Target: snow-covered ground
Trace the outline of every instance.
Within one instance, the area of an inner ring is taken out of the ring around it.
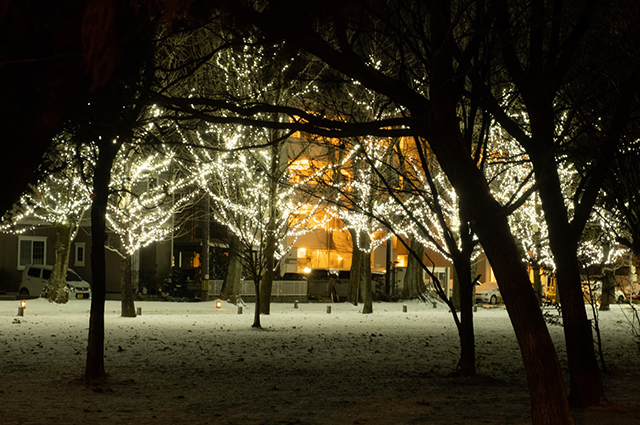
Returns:
[[[272,304],[272,314],[261,317],[263,330],[252,329],[254,304],[247,304],[240,315],[236,306],[224,303],[218,310],[213,302],[187,303],[137,302],[143,313],[136,318],[119,318],[119,301],[106,301],[105,360],[110,386],[87,388],[81,378],[84,371],[90,302],[78,300],[59,306],[40,299],[28,301],[23,317],[17,317],[19,301],[0,301],[0,424],[368,424],[530,424],[529,400],[519,351],[504,307],[479,308],[475,316],[479,376],[465,379],[452,376],[458,357],[459,344],[453,320],[445,307],[417,302],[374,304],[374,314],[361,315],[361,308],[346,304],[301,303],[296,310],[292,304]],[[630,306],[612,306],[612,311],[599,314],[608,373],[603,375],[609,400],[617,405],[612,408],[573,413],[578,424],[640,424],[640,352],[628,321]],[[549,326],[563,365],[565,362],[562,328]]]

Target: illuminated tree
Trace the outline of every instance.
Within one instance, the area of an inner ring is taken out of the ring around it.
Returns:
[[[495,116],[499,123],[521,143],[533,134],[527,149],[535,170],[542,205],[549,228],[549,239],[561,277],[575,282],[559,286],[568,308],[564,310],[573,399],[582,405],[597,404],[603,396],[599,374],[589,354],[590,341],[574,277],[577,271],[574,247],[590,208],[575,208],[576,227],[566,225],[564,201],[556,173],[556,153],[561,152],[555,142],[566,143],[568,135],[579,136],[571,122],[556,139],[556,123],[569,121],[555,109],[554,101],[560,94],[567,99],[578,99],[596,92],[576,83],[593,80],[604,92],[611,86],[591,71],[611,62],[588,63],[581,59],[602,55],[591,55],[605,42],[615,48],[625,43],[611,43],[611,34],[621,35],[627,20],[614,25],[590,26],[594,16],[603,19],[614,15],[594,13],[593,4],[517,2],[510,5],[503,1],[488,9],[476,3],[452,2],[387,2],[344,4],[332,8],[315,1],[300,5],[281,0],[277,2],[244,3],[228,10],[245,32],[259,31],[271,40],[285,39],[293,48],[306,51],[343,76],[382,95],[402,109],[396,120],[382,119],[351,126],[322,113],[313,114],[282,109],[238,99],[221,101],[194,97],[167,101],[185,110],[192,109],[208,114],[228,108],[236,121],[276,128],[299,129],[330,137],[378,135],[391,127],[417,137],[413,141],[434,153],[460,199],[461,208],[490,259],[517,335],[529,381],[534,423],[571,421],[558,363],[517,246],[510,232],[507,217],[512,208],[496,200],[460,125],[461,104],[470,99]],[[623,95],[614,114],[609,114],[602,126],[613,137],[626,120],[625,112],[636,88],[614,91]],[[610,152],[608,143],[594,172],[588,172],[591,182],[576,197],[587,207],[595,197]],[[286,126],[254,117],[266,111],[304,118]],[[504,109],[527,112],[531,125],[512,120]],[[581,115],[582,123],[597,123],[593,116]],[[514,80],[515,88],[504,91],[504,81]],[[569,250],[561,251],[563,234],[572,236],[565,241]],[[573,77],[575,71],[587,71],[586,79]],[[579,58],[574,53],[584,45],[588,47]],[[632,70],[636,67],[617,66],[615,70]],[[583,363],[579,352],[587,352]],[[588,41],[583,37],[591,27]],[[614,80],[624,83],[625,76]],[[540,374],[543,368],[551,373]]]
[[[295,236],[305,231],[312,215],[299,218],[298,211],[306,203],[296,192],[296,186],[289,183],[289,175],[282,142],[266,143],[266,147],[250,148],[252,144],[264,145],[263,141],[273,140],[268,130],[240,128],[238,132],[234,132],[234,128],[210,127],[208,133],[198,134],[197,141],[189,142],[191,146],[201,145],[191,149],[194,159],[189,164],[193,180],[209,198],[211,218],[226,226],[235,235],[240,246],[239,257],[244,266],[250,273],[255,285],[256,309],[253,327],[260,327],[260,282],[266,270],[274,266],[290,248],[285,242],[295,243]],[[222,143],[215,152],[207,150],[205,140],[215,140]]]
[[[72,135],[63,133],[55,138],[52,146],[44,160],[44,174],[38,182],[30,186],[13,208],[3,219],[0,229],[4,231],[23,232],[33,227],[51,225],[56,229],[55,256],[51,277],[42,294],[50,301],[63,304],[68,301],[69,294],[67,289],[66,280],[71,244],[77,233],[83,216],[91,202],[90,196],[91,160],[88,156],[86,147],[74,145]]]
[[[514,205],[509,216],[509,224],[515,239],[518,243],[522,261],[527,261],[534,274],[533,279],[534,290],[540,304],[542,299],[541,275],[545,274],[549,277],[555,270],[555,266],[548,242],[548,231],[536,189],[532,166],[526,153],[518,143],[493,122],[490,128],[489,145],[485,161],[485,174],[496,199],[504,205]],[[562,174],[571,178],[571,168]]]
[[[309,64],[290,54],[290,50],[283,44],[263,45],[252,39],[226,37],[207,28],[201,28],[190,33],[170,38],[167,42],[174,52],[167,61],[167,69],[174,69],[178,76],[185,67],[193,70],[187,78],[167,81],[163,93],[184,96],[187,92],[190,99],[209,99],[214,101],[209,105],[199,105],[187,99],[177,105],[163,96],[156,99],[166,111],[163,115],[170,119],[176,119],[185,142],[191,149],[191,155],[199,163],[215,160],[206,149],[222,151],[249,149],[251,157],[241,156],[225,160],[249,162],[262,169],[262,174],[254,176],[259,182],[261,191],[269,195],[269,201],[259,205],[269,211],[260,211],[266,227],[259,232],[263,245],[265,267],[254,265],[254,272],[260,271],[262,281],[259,305],[262,313],[269,314],[271,290],[276,270],[282,223],[278,217],[282,214],[289,215],[289,211],[280,212],[279,194],[288,183],[287,164],[289,145],[285,140],[293,133],[286,126],[294,117],[277,113],[258,114],[259,121],[273,124],[271,128],[253,128],[241,125],[250,123],[237,120],[234,112],[218,107],[216,102],[248,102],[256,105],[271,104],[286,108],[292,104],[302,105],[305,92],[310,90],[313,83],[298,80],[302,72],[309,73]],[[248,240],[246,232],[242,236],[231,226],[233,232],[243,240],[246,248]],[[213,218],[226,225],[231,217],[217,217],[214,213]],[[213,201],[211,208],[215,213],[220,207]],[[231,177],[222,175],[222,181]],[[232,257],[230,265],[236,264]]]
[[[609,303],[615,302],[615,287],[614,270],[623,264],[633,269],[633,257],[640,257],[640,196],[639,192],[640,172],[638,158],[640,157],[638,141],[632,133],[637,130],[634,125],[625,135],[613,161],[613,165],[607,174],[602,193],[595,207],[590,222],[596,237],[586,242],[590,245],[587,249],[582,248],[582,254],[593,262],[602,266],[602,295],[600,305],[601,310],[609,310]],[[630,297],[634,292],[634,284],[630,281]]]
[[[401,107],[411,134],[416,135],[415,144],[430,147],[460,198],[461,207],[481,242],[494,269],[518,339],[530,387],[533,423],[571,423],[571,418],[557,357],[515,243],[510,233],[506,216],[501,205],[493,198],[483,174],[474,161],[460,128],[459,106],[464,96],[464,77],[469,70],[487,71],[481,59],[486,39],[494,32],[486,30],[495,22],[491,14],[499,9],[467,8],[458,2],[397,2],[342,4],[337,7],[326,7],[320,2],[313,1],[303,4],[279,1],[268,2],[255,10],[250,3],[233,10],[238,18],[244,19],[270,37],[287,40],[292,46],[305,50],[335,70],[384,96]],[[385,125],[385,119],[369,126],[326,126],[336,130],[332,137],[339,137],[340,130],[358,129],[365,134],[378,133]],[[382,46],[385,55],[371,56],[372,48]],[[379,61],[390,66],[378,66]],[[288,11],[285,19],[283,7]]]
[[[363,303],[363,314],[373,313],[373,293],[371,269],[371,253],[383,244],[393,235],[385,224],[393,221],[394,202],[381,185],[379,177],[369,164],[368,157],[381,158],[389,148],[389,141],[372,138],[359,138],[352,141],[351,150],[346,152],[341,162],[335,166],[334,175],[341,178],[329,180],[335,198],[331,200],[327,212],[340,220],[350,232],[352,241],[353,250],[350,282],[349,301],[357,305],[359,298]]]
[[[110,187],[112,193],[109,198],[106,220],[109,231],[117,235],[119,243],[114,246],[106,245],[120,256],[122,265],[121,280],[121,316],[126,317],[136,317],[133,298],[134,290],[132,279],[132,257],[137,251],[151,244],[174,236],[177,227],[173,218],[178,215],[194,200],[198,193],[195,187],[187,188],[189,182],[186,178],[177,176],[172,166],[175,155],[171,152],[162,152],[155,148],[143,145],[134,145],[124,144],[114,162]]]

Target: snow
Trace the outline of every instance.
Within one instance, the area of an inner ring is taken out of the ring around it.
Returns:
[[[81,378],[84,370],[90,301],[77,300],[60,306],[38,299],[28,301],[22,317],[17,316],[19,301],[0,301],[0,424],[330,424],[530,424],[529,398],[518,348],[504,307],[478,309],[474,314],[479,375],[470,379],[452,376],[458,359],[459,344],[453,319],[442,303],[437,307],[416,301],[401,303],[374,303],[374,314],[361,315],[361,308],[348,304],[299,303],[297,310],[293,304],[272,304],[271,314],[261,316],[262,330],[252,328],[254,304],[245,304],[240,315],[235,305],[225,303],[217,310],[214,302],[185,303],[137,302],[143,313],[135,319],[119,317],[120,302],[107,300],[105,319],[105,365],[109,378],[108,385],[87,387]],[[612,306],[612,311],[599,313],[608,373],[602,375],[612,407],[573,412],[578,424],[640,424],[639,348],[630,330],[630,306]],[[562,327],[549,325],[562,363],[566,365]]]

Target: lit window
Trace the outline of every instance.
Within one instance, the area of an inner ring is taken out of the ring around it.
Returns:
[[[23,270],[26,266],[31,264],[40,265],[46,264],[46,247],[47,237],[28,236],[20,236],[18,242],[18,270]]]

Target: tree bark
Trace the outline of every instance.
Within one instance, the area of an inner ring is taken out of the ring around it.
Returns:
[[[236,304],[239,298],[241,288],[242,270],[242,264],[239,256],[240,242],[237,236],[230,232],[229,233],[229,253],[227,269],[223,282],[220,295],[222,299],[224,299],[231,303]]]
[[[256,275],[254,277],[255,298],[255,302],[254,321],[251,327],[257,328],[261,328],[260,313],[260,277]]]
[[[474,376],[476,371],[475,344],[475,339],[473,323],[474,287],[475,282],[472,278],[470,260],[470,255],[465,258],[462,255],[454,260],[454,265],[457,275],[459,284],[460,324],[458,329],[460,340],[461,350],[458,370],[461,376]]]
[[[201,282],[200,299],[203,300],[208,301],[209,291],[210,267],[210,245],[209,247],[210,239],[210,206],[209,197],[207,196],[204,201],[203,210],[203,216],[201,226],[202,233],[200,259],[201,269],[200,278]]]
[[[368,233],[366,231],[362,231],[360,236],[361,242],[365,245],[361,248],[360,281],[360,290],[361,300],[363,304],[363,314],[368,314],[373,313],[373,298],[371,266],[371,260],[370,241]]]
[[[569,223],[566,209],[561,191],[557,170],[546,166],[544,177],[545,184],[540,185],[539,192],[549,231],[549,243],[556,265],[557,291],[562,301],[562,314],[570,377],[570,389],[569,402],[576,407],[585,407],[598,405],[606,399],[594,348],[592,330],[586,314],[580,276],[580,269],[577,258],[577,247],[579,235]]]
[[[361,263],[361,274],[360,278],[361,290],[360,290],[362,298],[363,308],[363,314],[368,314],[373,313],[373,303],[372,298],[373,294],[372,285],[371,262],[369,258],[371,253],[367,252],[363,252],[363,260]]]
[[[527,273],[522,264],[518,248],[511,234],[507,220],[501,206],[493,197],[481,172],[471,158],[459,156],[457,146],[462,150],[464,146],[459,133],[457,117],[452,110],[446,117],[444,108],[437,108],[435,121],[429,125],[424,122],[416,122],[416,129],[428,139],[443,169],[459,195],[461,206],[491,263],[518,341],[528,381],[531,400],[533,423],[537,425],[548,424],[573,424],[560,367],[553,343],[540,310]],[[412,111],[412,116],[430,116],[426,112]]]
[[[131,255],[124,253],[126,254],[121,254],[121,268],[122,266],[121,275],[121,317],[136,317],[136,314],[134,300],[134,293],[132,279],[132,259]]]
[[[280,158],[280,144],[276,143],[271,146],[271,159],[270,168],[268,218],[266,241],[264,252],[266,264],[261,286],[261,297],[260,309],[262,314],[270,314],[270,307],[272,288],[275,272],[276,233],[277,219],[277,195]]]
[[[275,275],[275,264],[274,257],[276,240],[271,233],[267,239],[267,245],[265,251],[265,255],[267,256],[266,261],[265,271],[262,277],[260,300],[260,310],[262,314],[270,315],[270,305],[273,282]]]
[[[58,223],[55,225],[56,231],[55,255],[54,264],[50,279],[45,289],[45,296],[48,301],[62,304],[68,302],[69,298],[69,294],[66,290],[66,278],[70,254],[71,241],[75,233],[76,224],[68,222],[66,223]]]
[[[460,303],[461,297],[460,284],[457,267],[456,268],[454,264],[452,279],[452,286],[451,301],[456,311],[460,311],[461,307]],[[444,294],[448,297],[449,293]]]
[[[92,290],[91,309],[89,323],[89,330],[85,371],[85,379],[92,381],[107,379],[104,364],[104,318],[106,290],[106,272],[105,253],[106,231],[106,216],[111,170],[112,164],[117,152],[117,146],[107,142],[101,144],[93,179],[93,199],[91,212],[92,240],[91,258],[92,272]]]
[[[533,286],[535,295],[538,300],[539,304],[542,304],[542,281],[541,277],[540,268],[536,261],[531,261],[531,265],[533,273]]]
[[[413,255],[409,255],[408,258],[406,272],[404,278],[403,285],[402,298],[407,299],[413,299],[421,295],[424,291],[424,271],[418,259],[416,259]],[[424,246],[417,241],[416,238],[412,238],[411,243],[411,249],[421,260],[424,256]]]
[[[559,362],[556,353],[526,271],[522,265],[515,242],[511,236],[506,218],[496,211],[492,214],[485,214],[486,208],[474,208],[477,212],[471,215],[474,219],[476,232],[492,265],[518,341],[528,380],[532,409],[533,424],[573,424],[567,399]]]
[[[611,267],[607,267],[603,270],[602,277],[602,281],[600,305],[600,311],[610,311],[610,303],[616,303],[617,301],[615,297],[615,278],[613,269]]]
[[[358,305],[360,293],[360,282],[362,258],[363,256],[357,245],[357,240],[356,231],[353,229],[349,229],[352,241],[352,261],[350,273],[348,301],[355,306]]]

